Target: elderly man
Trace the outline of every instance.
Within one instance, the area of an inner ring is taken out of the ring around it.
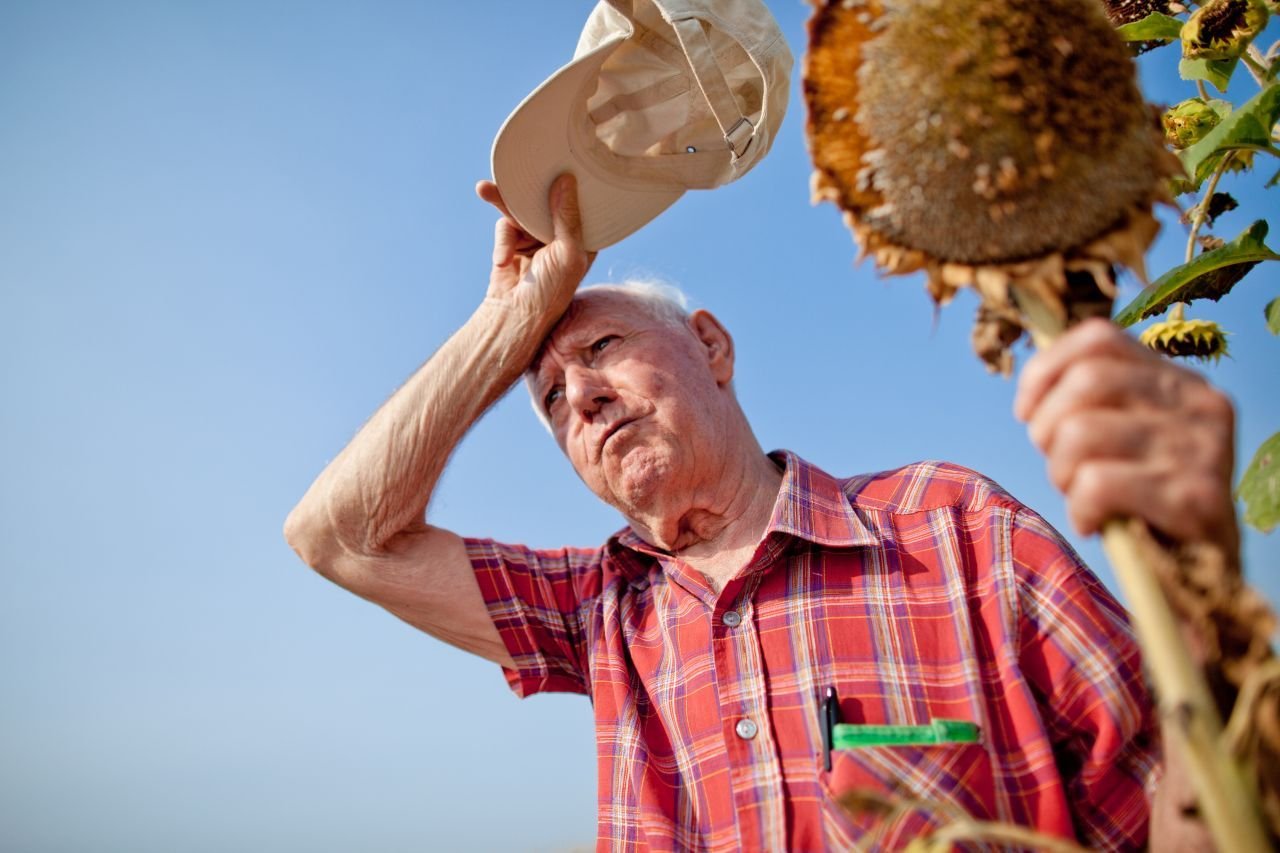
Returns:
[[[654,293],[610,286],[575,292],[592,259],[581,249],[574,183],[565,175],[551,189],[555,239],[542,247],[505,216],[498,222],[489,292],[472,317],[377,413],[317,480],[286,523],[286,536],[305,561],[327,577],[431,634],[500,664],[518,695],[554,690],[585,692],[595,705],[599,762],[599,842],[602,849],[769,850],[847,849],[855,842],[898,846],[940,819],[926,810],[856,817],[834,801],[852,788],[932,800],[985,819],[1013,822],[1106,849],[1142,847],[1148,834],[1147,783],[1157,756],[1151,708],[1123,612],[1055,531],[988,480],[956,466],[926,465],[838,480],[789,453],[764,454],[733,394],[733,339],[712,314],[682,308]],[[1232,409],[1201,380],[1150,355],[1104,323],[1081,328],[1026,366],[1017,403],[1084,533],[1114,514],[1138,514],[1169,535],[1235,544],[1228,485]],[[425,523],[424,511],[448,458],[471,424],[522,375],[562,451],[592,491],[623,514],[629,526],[598,549],[541,551],[460,536]],[[935,744],[825,750],[827,700],[844,723],[919,726],[955,719],[968,734]],[[479,194],[501,209],[497,188],[486,181]]]

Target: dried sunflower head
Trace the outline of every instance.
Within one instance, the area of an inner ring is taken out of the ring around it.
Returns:
[[[1184,56],[1190,59],[1225,60],[1240,56],[1252,41],[1266,26],[1270,14],[1264,0],[1208,0],[1189,17],[1181,32]]]
[[[1226,334],[1217,323],[1204,320],[1181,320],[1171,319],[1152,324],[1140,334],[1139,339],[1141,343],[1165,355],[1173,357],[1191,357],[1216,361],[1228,352]]]
[[[1171,10],[1169,0],[1105,0],[1106,13],[1112,24],[1117,27],[1142,20],[1154,13],[1169,14]],[[1165,43],[1160,41],[1149,41],[1137,43],[1131,43],[1130,48],[1139,54],[1160,46]]]
[[[1170,14],[1170,0],[1105,0],[1104,4],[1108,18],[1117,27],[1122,25],[1139,21],[1154,13]]]
[[[1165,177],[1180,172],[1139,93],[1129,53],[1095,0],[817,0],[805,66],[809,145],[815,163],[814,196],[838,203],[863,250],[889,273],[928,272],[929,292],[939,304],[948,301],[960,286],[974,287],[983,299],[985,324],[999,316],[1007,325],[981,331],[983,357],[993,369],[1008,370],[1009,324],[1024,325],[1013,295],[1032,292],[1062,323],[1070,320],[1068,273],[1082,273],[1094,283],[1089,301],[1112,296],[1112,265],[1123,264],[1142,272],[1142,256],[1157,230],[1151,202],[1166,197]]]

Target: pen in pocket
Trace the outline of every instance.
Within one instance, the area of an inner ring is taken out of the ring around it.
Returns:
[[[929,725],[847,724],[841,722],[838,696],[835,686],[826,689],[821,706],[821,717],[824,770],[831,771],[831,750],[852,749],[878,746],[951,744],[979,742],[979,727],[972,722],[946,719],[933,719]]]

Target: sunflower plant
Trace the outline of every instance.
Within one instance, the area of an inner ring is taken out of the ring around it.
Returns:
[[[1186,174],[1172,178],[1170,189],[1185,205],[1189,234],[1183,263],[1165,272],[1113,318],[1123,327],[1159,317],[1139,335],[1142,343],[1169,356],[1215,360],[1228,353],[1229,332],[1211,321],[1188,317],[1190,302],[1222,299],[1260,263],[1280,259],[1265,243],[1269,223],[1258,219],[1230,240],[1210,233],[1218,216],[1236,207],[1236,200],[1218,188],[1224,175],[1235,172],[1255,176],[1270,189],[1280,182],[1280,132],[1276,129],[1280,114],[1280,40],[1263,49],[1256,43],[1278,6],[1265,0],[1208,0],[1202,3],[1149,3],[1116,21],[1119,35],[1140,51],[1165,46],[1181,50],[1179,74],[1196,93],[1165,110],[1161,119],[1167,145],[1176,152]],[[1280,436],[1277,432],[1256,451],[1237,488],[1246,523],[1268,533],[1280,522]],[[1239,104],[1226,97],[1229,82],[1244,69],[1257,86],[1256,94]],[[1263,320],[1271,334],[1280,334],[1280,298],[1263,306]]]
[[[1217,187],[1227,172],[1253,173],[1280,153],[1275,126],[1280,115],[1277,46],[1263,52],[1255,43],[1276,8],[1269,0],[1209,0],[1183,5],[1163,0],[815,0],[804,79],[815,200],[836,203],[861,250],[889,275],[923,272],[930,297],[940,306],[968,288],[980,299],[971,343],[990,370],[1012,372],[1011,347],[1026,333],[1040,347],[1088,316],[1106,316],[1123,326],[1160,317],[1141,337],[1144,343],[1172,357],[1219,358],[1227,352],[1226,332],[1207,320],[1186,317],[1188,303],[1223,297],[1259,263],[1280,259],[1266,244],[1267,222],[1259,220],[1228,241],[1211,233],[1216,219],[1237,204]],[[1275,616],[1221,552],[1169,551],[1138,521],[1115,520],[1104,527],[1103,542],[1131,604],[1135,626],[1162,705],[1182,710],[1168,731],[1195,781],[1201,807],[1221,850],[1266,849],[1264,822],[1280,836],[1280,667],[1269,645]],[[1189,235],[1184,262],[1162,274],[1116,313],[1116,272],[1126,266],[1145,282],[1144,256],[1156,235],[1155,205],[1182,206]],[[1132,55],[1181,44],[1180,74],[1197,93],[1157,117],[1139,90]],[[1266,442],[1239,487],[1247,521],[1265,529],[1280,515],[1279,435]],[[1241,67],[1257,82],[1258,93],[1237,106],[1225,97],[1228,83]],[[1204,669],[1192,663],[1178,625],[1191,624],[1210,650]],[[975,837],[998,830],[961,822],[945,832]],[[1280,331],[1279,300],[1265,307],[1269,329]],[[1224,736],[1219,712],[1231,714]]]

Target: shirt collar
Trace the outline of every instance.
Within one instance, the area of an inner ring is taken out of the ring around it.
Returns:
[[[831,547],[862,547],[878,545],[880,538],[850,501],[839,481],[789,451],[779,450],[768,455],[777,463],[784,465],[783,479],[765,535],[776,532],[804,539],[819,545]]]
[[[850,501],[838,480],[789,451],[779,450],[768,454],[773,461],[783,467],[783,479],[763,539],[775,533],[796,537],[827,547],[862,547],[878,545],[881,539]],[[628,527],[614,535],[609,542],[610,549],[619,547],[649,555],[661,554]],[[633,560],[623,558],[623,564],[638,569]]]

